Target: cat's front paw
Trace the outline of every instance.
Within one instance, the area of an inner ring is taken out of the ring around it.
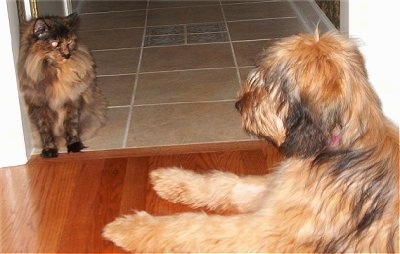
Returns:
[[[79,152],[83,149],[88,147],[84,146],[82,142],[79,141],[68,145],[67,148],[68,153],[72,152],[74,153]]]
[[[43,149],[41,153],[41,157],[46,158],[54,158],[58,156],[58,150],[55,148],[46,148],[44,149]]]

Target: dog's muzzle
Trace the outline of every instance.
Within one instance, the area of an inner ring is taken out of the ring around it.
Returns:
[[[242,108],[242,104],[241,100],[238,100],[235,104],[235,107],[240,113]]]

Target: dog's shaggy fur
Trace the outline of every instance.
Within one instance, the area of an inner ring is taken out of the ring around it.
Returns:
[[[239,94],[239,99],[236,105],[242,117],[244,129],[250,133],[269,140],[278,146],[286,158],[271,175],[263,176],[237,176],[226,172],[214,171],[204,174],[177,168],[165,168],[152,171],[150,177],[155,190],[163,198],[173,202],[180,202],[193,207],[205,207],[218,210],[237,210],[238,214],[226,216],[201,213],[184,213],[167,216],[153,216],[143,212],[118,218],[104,228],[103,236],[126,250],[138,252],[393,252],[399,252],[398,226],[399,222],[399,129],[383,116],[379,99],[369,83],[362,55],[351,40],[336,33],[317,34],[309,35],[302,34],[282,39],[267,49],[258,66],[250,73]]]

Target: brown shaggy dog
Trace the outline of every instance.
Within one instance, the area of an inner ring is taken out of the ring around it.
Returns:
[[[379,100],[368,80],[363,58],[354,43],[342,35],[331,33],[320,35],[316,33],[312,35],[301,34],[282,39],[268,49],[257,67],[250,73],[239,94],[239,100],[236,105],[242,117],[244,129],[250,133],[269,140],[278,146],[286,158],[271,175],[263,176],[239,176],[218,171],[202,174],[178,168],[163,168],[151,172],[151,180],[157,193],[162,197],[172,202],[180,202],[193,207],[206,207],[210,209],[236,209],[239,214],[226,216],[201,213],[183,213],[166,216],[153,216],[143,212],[118,218],[104,228],[103,236],[126,250],[138,252],[365,252],[399,252],[398,228],[399,222],[399,137],[398,128],[388,121],[383,114]]]

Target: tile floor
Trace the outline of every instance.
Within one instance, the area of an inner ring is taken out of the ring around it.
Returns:
[[[242,141],[252,140],[242,130],[239,116],[234,107],[235,97],[241,81],[254,64],[258,54],[275,39],[297,33],[305,30],[289,3],[285,1],[167,1],[105,1],[82,0],[73,2],[73,7],[80,15],[81,20],[79,32],[82,41],[91,49],[97,65],[98,83],[109,100],[109,123],[92,139],[85,143],[92,150],[96,150],[215,142]]]

